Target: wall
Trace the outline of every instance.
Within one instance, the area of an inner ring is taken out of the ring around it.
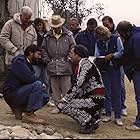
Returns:
[[[8,8],[10,15],[11,16],[12,16],[16,13],[20,12],[21,7],[22,7],[26,5],[32,8],[34,15],[33,13],[32,19],[36,19],[34,18],[39,17],[39,0],[9,0],[8,4]]]

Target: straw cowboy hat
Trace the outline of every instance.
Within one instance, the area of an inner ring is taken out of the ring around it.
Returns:
[[[54,15],[50,18],[49,18],[48,22],[49,26],[55,28],[59,27],[63,25],[65,21],[66,20],[59,15]]]

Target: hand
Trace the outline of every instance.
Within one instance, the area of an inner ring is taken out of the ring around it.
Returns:
[[[67,102],[64,97],[60,99],[59,103],[66,102]]]
[[[105,56],[105,60],[106,62],[111,60],[113,56],[113,54],[111,53]]]

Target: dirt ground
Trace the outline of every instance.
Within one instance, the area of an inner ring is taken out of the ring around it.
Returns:
[[[101,123],[99,129],[97,129],[95,134],[86,135],[82,135],[78,133],[79,129],[79,127],[77,123],[74,120],[67,116],[62,114],[50,114],[50,112],[53,108],[46,106],[42,109],[37,112],[38,115],[46,120],[47,124],[53,126],[58,132],[62,133],[66,138],[66,136],[70,136],[73,138],[82,139],[139,139],[140,137],[140,131],[138,132],[134,132],[126,130],[125,131],[125,127],[128,125],[130,125],[134,122],[136,114],[136,108],[135,97],[133,87],[134,86],[130,83],[129,83],[127,79],[125,81],[127,93],[126,105],[127,105],[128,116],[126,117],[122,117],[123,123],[124,123],[123,127],[118,127],[120,126],[115,125],[114,121],[114,117],[111,122],[105,123]],[[7,113],[9,110],[9,108],[6,103],[2,100],[0,100],[0,109],[1,107],[0,116],[0,123],[7,125],[20,125],[21,123],[21,121],[19,121],[15,120],[13,116]]]

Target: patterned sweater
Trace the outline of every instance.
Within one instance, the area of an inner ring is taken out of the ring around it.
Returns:
[[[78,98],[78,99],[85,98],[92,94],[94,97],[94,92],[97,96],[99,94],[104,96],[104,86],[101,75],[95,64],[90,61],[86,58],[83,58],[80,63],[80,68],[79,68],[80,70],[75,83],[69,91],[64,97],[63,99],[67,102],[71,101],[70,100]]]

